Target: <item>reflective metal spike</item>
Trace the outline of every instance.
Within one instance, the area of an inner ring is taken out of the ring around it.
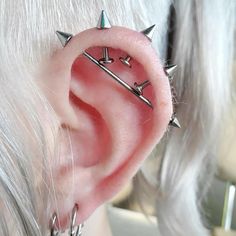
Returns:
[[[181,126],[178,120],[175,116],[173,116],[170,121],[169,124],[169,125],[174,127],[177,128],[181,128]]]
[[[145,80],[147,81],[142,82],[144,83],[138,84],[136,82],[134,83],[135,89],[141,96],[143,93],[143,89],[152,83],[149,82],[151,81]]]
[[[177,68],[177,65],[173,64],[174,65],[169,65],[164,67],[164,70],[167,76],[171,79],[172,79]]]
[[[103,54],[103,58],[99,59],[99,63],[106,64],[110,64],[114,62],[114,59],[109,56],[109,52],[107,47],[106,47],[102,49]]]
[[[151,26],[146,29],[145,29],[142,31],[140,32],[143,33],[152,43],[152,39],[156,26],[155,24]]]
[[[70,41],[73,36],[72,34],[67,33],[59,31],[56,31],[56,33],[63,47],[65,47],[69,41]]]
[[[102,11],[97,24],[97,29],[108,29],[112,27],[105,11],[106,10],[102,10]]]
[[[120,57],[119,60],[125,65],[131,68],[132,67],[130,63],[131,58],[128,54],[124,59],[124,57]]]

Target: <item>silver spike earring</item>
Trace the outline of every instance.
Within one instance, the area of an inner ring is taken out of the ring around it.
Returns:
[[[170,82],[171,84],[173,81],[174,75],[175,71],[176,73],[177,65],[173,64],[174,65],[168,65],[164,67],[164,71]],[[169,123],[169,127],[170,126],[177,128],[181,128],[181,126],[176,116],[176,113],[174,112]],[[175,93],[174,87],[171,88],[172,95],[172,99],[173,103],[176,103],[176,95],[172,93]]]
[[[150,41],[151,43],[152,41],[152,39],[156,26],[155,24],[151,26],[146,29],[143,30],[139,33],[143,33]],[[128,66],[130,68],[132,67],[130,63],[131,57],[128,55],[124,56],[126,57],[120,57],[119,59],[122,63],[123,64],[126,66]]]
[[[105,11],[103,9],[102,11],[98,21],[97,28],[98,29],[102,30],[109,29],[112,27],[110,22]],[[114,62],[114,59],[109,57],[109,49],[106,47],[105,46],[102,50],[103,57],[100,59],[99,60],[100,63],[105,64],[110,64]]]
[[[135,88],[132,87],[120,78],[113,72],[104,65],[107,61],[105,57],[109,58],[108,53],[108,51],[104,51],[103,55],[106,55],[100,60],[98,60],[88,53],[89,52],[83,51],[83,55],[101,69],[105,72],[113,79],[134,95],[151,108],[153,109],[153,105],[152,105],[151,101],[150,101],[137,91],[137,86],[135,86]],[[101,30],[102,29],[107,29],[111,28],[111,25],[109,20],[104,10],[102,10],[97,26],[97,29]],[[59,31],[56,31],[56,33],[63,47],[64,47],[68,44],[72,37],[72,35],[70,34]],[[140,32],[142,33],[151,41],[152,41],[152,37],[155,26],[156,25],[154,25]]]

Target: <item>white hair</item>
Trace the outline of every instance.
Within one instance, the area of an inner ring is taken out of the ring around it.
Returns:
[[[26,235],[43,236],[47,234],[48,222],[43,221],[51,214],[48,210],[49,198],[56,198],[53,191],[53,181],[50,170],[46,168],[51,160],[55,160],[54,156],[58,154],[56,138],[58,134],[56,129],[58,120],[52,108],[35,84],[35,73],[39,70],[38,65],[60,46],[55,35],[55,30],[65,31],[73,34],[95,25],[100,13],[97,9],[106,9],[113,23],[135,29],[140,30],[154,23],[158,24],[158,32],[153,41],[153,45],[164,63],[166,58],[168,23],[168,16],[171,3],[174,7],[176,19],[174,39],[172,49],[172,59],[179,67],[174,82],[180,102],[177,107],[177,113],[183,129],[171,131],[165,139],[165,151],[163,152],[161,169],[159,171],[159,190],[157,206],[157,213],[162,236],[209,235],[202,222],[199,205],[203,195],[198,187],[203,176],[211,177],[214,170],[214,158],[211,154],[215,149],[215,140],[222,115],[229,103],[231,76],[230,70],[233,59],[233,37],[235,18],[235,1],[214,0],[210,1],[183,0],[175,1],[168,0],[148,1],[143,0],[117,1],[102,1],[88,0],[84,1],[62,0],[41,1],[7,0],[0,0],[0,53],[1,57],[0,66],[1,98],[0,127],[0,189],[2,210],[0,216],[0,234],[6,236],[15,234],[21,236]],[[36,183],[40,175],[43,180],[43,185],[39,187]],[[48,128],[42,120],[42,114],[46,114]],[[49,137],[54,137],[54,143],[49,147]]]

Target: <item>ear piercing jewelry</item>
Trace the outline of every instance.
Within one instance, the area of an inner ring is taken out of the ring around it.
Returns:
[[[68,232],[68,236],[81,236],[82,234],[82,230],[83,224],[78,224],[80,225],[76,226],[75,225],[78,209],[78,204],[76,203],[73,208],[71,217],[69,230]],[[57,228],[58,222],[57,214],[55,213],[53,213],[50,223],[50,236],[60,236],[62,232],[63,233],[66,231],[61,231]]]
[[[97,29],[98,29],[102,30],[111,28],[111,25],[106,13],[103,9],[102,11],[97,25]],[[107,47],[106,47],[102,49],[103,54],[103,58],[102,58],[98,61],[103,64],[109,64],[114,62],[114,59],[109,57],[109,52]]]
[[[177,67],[178,66],[174,64],[172,65],[168,65],[164,67],[164,71],[168,78],[170,82],[171,83],[172,83],[175,71],[176,71]],[[170,126],[177,128],[181,128],[181,126],[176,116],[176,113],[174,112],[171,119],[169,123]],[[172,93],[175,93],[173,86],[171,90],[173,98],[173,100],[174,98],[173,103],[176,103],[176,99],[174,94]]]
[[[152,38],[155,30],[156,25],[155,24],[151,26],[146,29],[145,29],[139,33],[143,33],[150,41],[151,42],[152,42]],[[130,63],[131,58],[128,54],[126,57],[120,57],[119,59],[122,63],[123,64],[126,66],[128,66],[130,68],[132,67]]]
[[[113,63],[113,59],[109,57],[108,50],[107,48],[103,48],[103,57],[99,61],[87,52],[85,51],[84,50],[83,55],[96,65],[105,72],[113,79],[120,84],[126,89],[133,94],[143,102],[151,108],[153,109],[153,105],[152,105],[151,101],[150,101],[142,95],[142,90],[148,85],[143,85],[141,91],[140,89],[140,85],[139,85],[138,89],[136,85],[133,85],[136,87],[132,87],[124,81],[118,76],[105,66],[105,64]],[[98,21],[97,28],[97,29],[102,30],[111,28],[111,25],[109,20],[104,10],[103,10]],[[72,35],[70,34],[59,31],[56,31],[57,35],[63,47],[65,47],[72,37]],[[150,41],[153,34],[153,32],[155,25],[152,26],[142,31],[142,33],[148,37]]]

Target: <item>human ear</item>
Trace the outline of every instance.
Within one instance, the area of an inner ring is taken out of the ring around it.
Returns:
[[[57,50],[43,66],[40,78],[40,86],[55,110],[61,122],[62,138],[59,144],[61,146],[60,161],[53,169],[55,190],[59,197],[57,203],[60,207],[58,215],[62,229],[67,227],[71,210],[76,202],[79,206],[77,223],[84,222],[97,207],[116,194],[129,179],[133,177],[142,163],[160,140],[165,132],[172,114],[171,93],[168,78],[164,72],[159,59],[152,47],[150,41],[141,33],[121,27],[113,27],[108,30],[89,29],[74,36],[65,47]],[[105,66],[133,87],[135,82],[139,84],[147,80],[151,83],[143,91],[143,96],[151,102],[152,108],[126,89],[83,55],[84,50],[97,59],[102,57],[101,51],[103,47],[107,47],[114,62]],[[120,62],[119,58],[127,54],[132,57],[132,68],[127,67]],[[52,209],[56,209],[56,205],[52,204]],[[73,166],[71,160],[73,154]]]

